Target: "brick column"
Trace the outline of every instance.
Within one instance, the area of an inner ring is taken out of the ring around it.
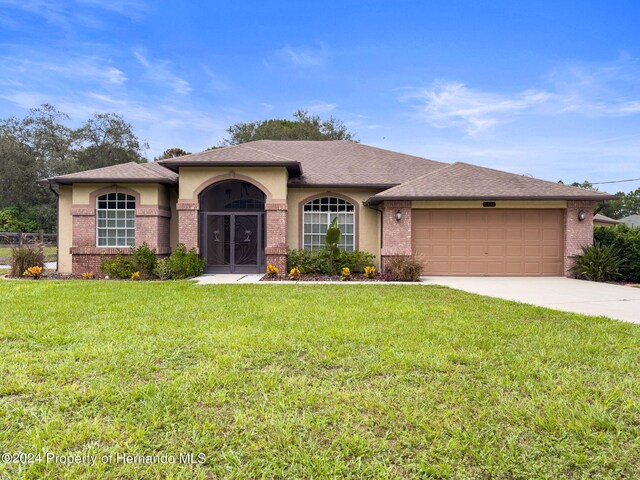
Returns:
[[[287,247],[286,243],[287,223],[287,214],[288,206],[286,201],[277,201],[273,202],[267,202],[265,206],[266,214],[266,239],[265,252],[267,265],[271,264],[277,267],[280,275],[286,275],[286,259]]]
[[[566,277],[571,277],[575,276],[572,270],[576,257],[582,254],[582,247],[593,244],[593,221],[595,205],[595,201],[568,201],[565,216],[564,272]],[[581,209],[585,214],[585,219],[581,222],[578,217]]]
[[[187,249],[196,248],[196,251],[199,251],[198,240],[198,210],[199,206],[197,202],[179,200],[176,208],[178,212],[178,239],[179,243],[183,243]]]
[[[394,256],[410,256],[412,253],[412,220],[411,201],[386,201],[380,206],[383,210],[382,217],[382,237],[381,260],[381,269],[384,270],[389,259]],[[396,220],[396,215],[399,210],[402,216],[400,221]]]
[[[146,241],[150,248],[155,249],[157,254],[161,255],[170,253],[169,230],[169,223],[171,215],[170,209],[166,207],[152,206],[142,206],[136,209],[136,245],[138,246]]]
[[[96,213],[95,208],[87,207],[71,207],[72,223],[72,247],[96,247]]]

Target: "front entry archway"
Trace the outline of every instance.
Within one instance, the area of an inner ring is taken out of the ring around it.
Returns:
[[[199,194],[200,218],[200,254],[206,258],[206,273],[262,273],[265,268],[265,205],[266,195],[256,186],[246,181],[233,180],[216,183]]]

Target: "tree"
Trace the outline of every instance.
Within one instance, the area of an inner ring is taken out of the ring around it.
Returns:
[[[149,146],[144,142],[140,142],[133,131],[133,127],[120,116],[114,113],[105,113],[101,114],[95,114],[80,128],[72,133],[76,148],[76,167],[78,171],[104,167],[122,163],[133,162],[142,163],[147,161],[142,155]]]
[[[130,124],[126,123],[120,116],[112,113],[94,115],[81,128],[74,130],[64,124],[70,118],[53,106],[46,104],[32,110],[22,119],[10,117],[0,121],[0,209],[16,206],[23,221],[35,221],[39,228],[54,230],[56,223],[56,198],[49,189],[40,187],[36,184],[38,179],[131,161],[142,162],[146,160],[142,155],[146,145],[137,139]]]
[[[640,187],[634,191],[628,193],[618,192],[615,195],[618,199],[601,202],[597,208],[598,213],[615,219],[619,219],[631,215],[640,214]],[[570,185],[581,188],[595,191],[599,191],[598,187],[594,186],[590,181],[574,182]],[[561,180],[559,183],[563,183]]]
[[[173,158],[191,154],[191,152],[188,152],[178,147],[174,147],[165,150],[162,154],[154,159],[154,161]]]
[[[319,116],[309,115],[307,110],[298,110],[293,114],[294,120],[278,119],[272,119],[245,123],[241,122],[230,126],[227,130],[229,137],[223,140],[220,146],[235,145],[257,140],[344,140],[355,141],[354,133],[349,132],[344,123],[332,116],[326,120],[321,120]]]

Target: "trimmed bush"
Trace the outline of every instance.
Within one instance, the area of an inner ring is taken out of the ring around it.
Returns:
[[[419,278],[422,271],[422,265],[415,257],[409,256],[397,256],[391,258],[385,272],[385,277],[391,281],[414,282],[419,281]]]
[[[617,279],[632,282],[640,282],[640,228],[635,228],[624,225],[618,225],[615,227],[595,227],[594,232],[594,242],[602,246],[611,246],[616,250],[619,257],[624,260],[624,264],[620,268],[620,275]]]
[[[295,267],[299,268],[302,273],[307,274],[313,274],[334,275],[336,266],[341,271],[342,268],[347,268],[353,273],[363,273],[365,267],[372,264],[375,257],[374,255],[363,251],[346,252],[340,250],[335,258],[331,250],[325,248],[318,250],[310,250],[296,249],[290,250],[287,254],[287,269],[288,271]]]
[[[11,268],[10,275],[16,277],[20,276],[28,269],[35,266],[42,267],[44,266],[44,261],[45,257],[43,247],[36,245],[24,245],[11,248],[11,257],[10,264]]]
[[[199,257],[194,248],[187,252],[186,247],[180,243],[176,247],[170,256],[159,261],[157,263],[154,273],[157,277],[164,280],[171,279],[183,279],[200,275],[204,272],[204,267],[207,260]]]
[[[114,258],[103,258],[101,262],[100,269],[103,273],[111,278],[124,279],[130,279],[132,275],[137,269],[133,262],[126,257],[118,250]]]
[[[615,247],[611,245],[602,245],[597,243],[591,246],[583,247],[583,254],[576,259],[573,269],[577,276],[586,279],[599,282],[611,281],[621,277],[621,270],[623,265],[623,261]]]
[[[142,278],[150,278],[154,276],[154,271],[156,267],[158,259],[157,258],[155,249],[150,249],[146,241],[143,244],[136,248],[131,248],[131,255],[134,263]]]

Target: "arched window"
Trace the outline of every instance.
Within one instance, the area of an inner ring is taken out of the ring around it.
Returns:
[[[135,197],[122,193],[109,193],[97,197],[97,246],[102,247],[126,247],[135,245]]]
[[[355,242],[355,208],[353,204],[340,198],[327,196],[315,199],[305,204],[303,208],[303,248],[309,250],[318,250],[324,246],[327,229],[336,216],[338,219],[338,225],[342,234],[340,242],[338,246],[343,250],[350,252],[354,250]]]

